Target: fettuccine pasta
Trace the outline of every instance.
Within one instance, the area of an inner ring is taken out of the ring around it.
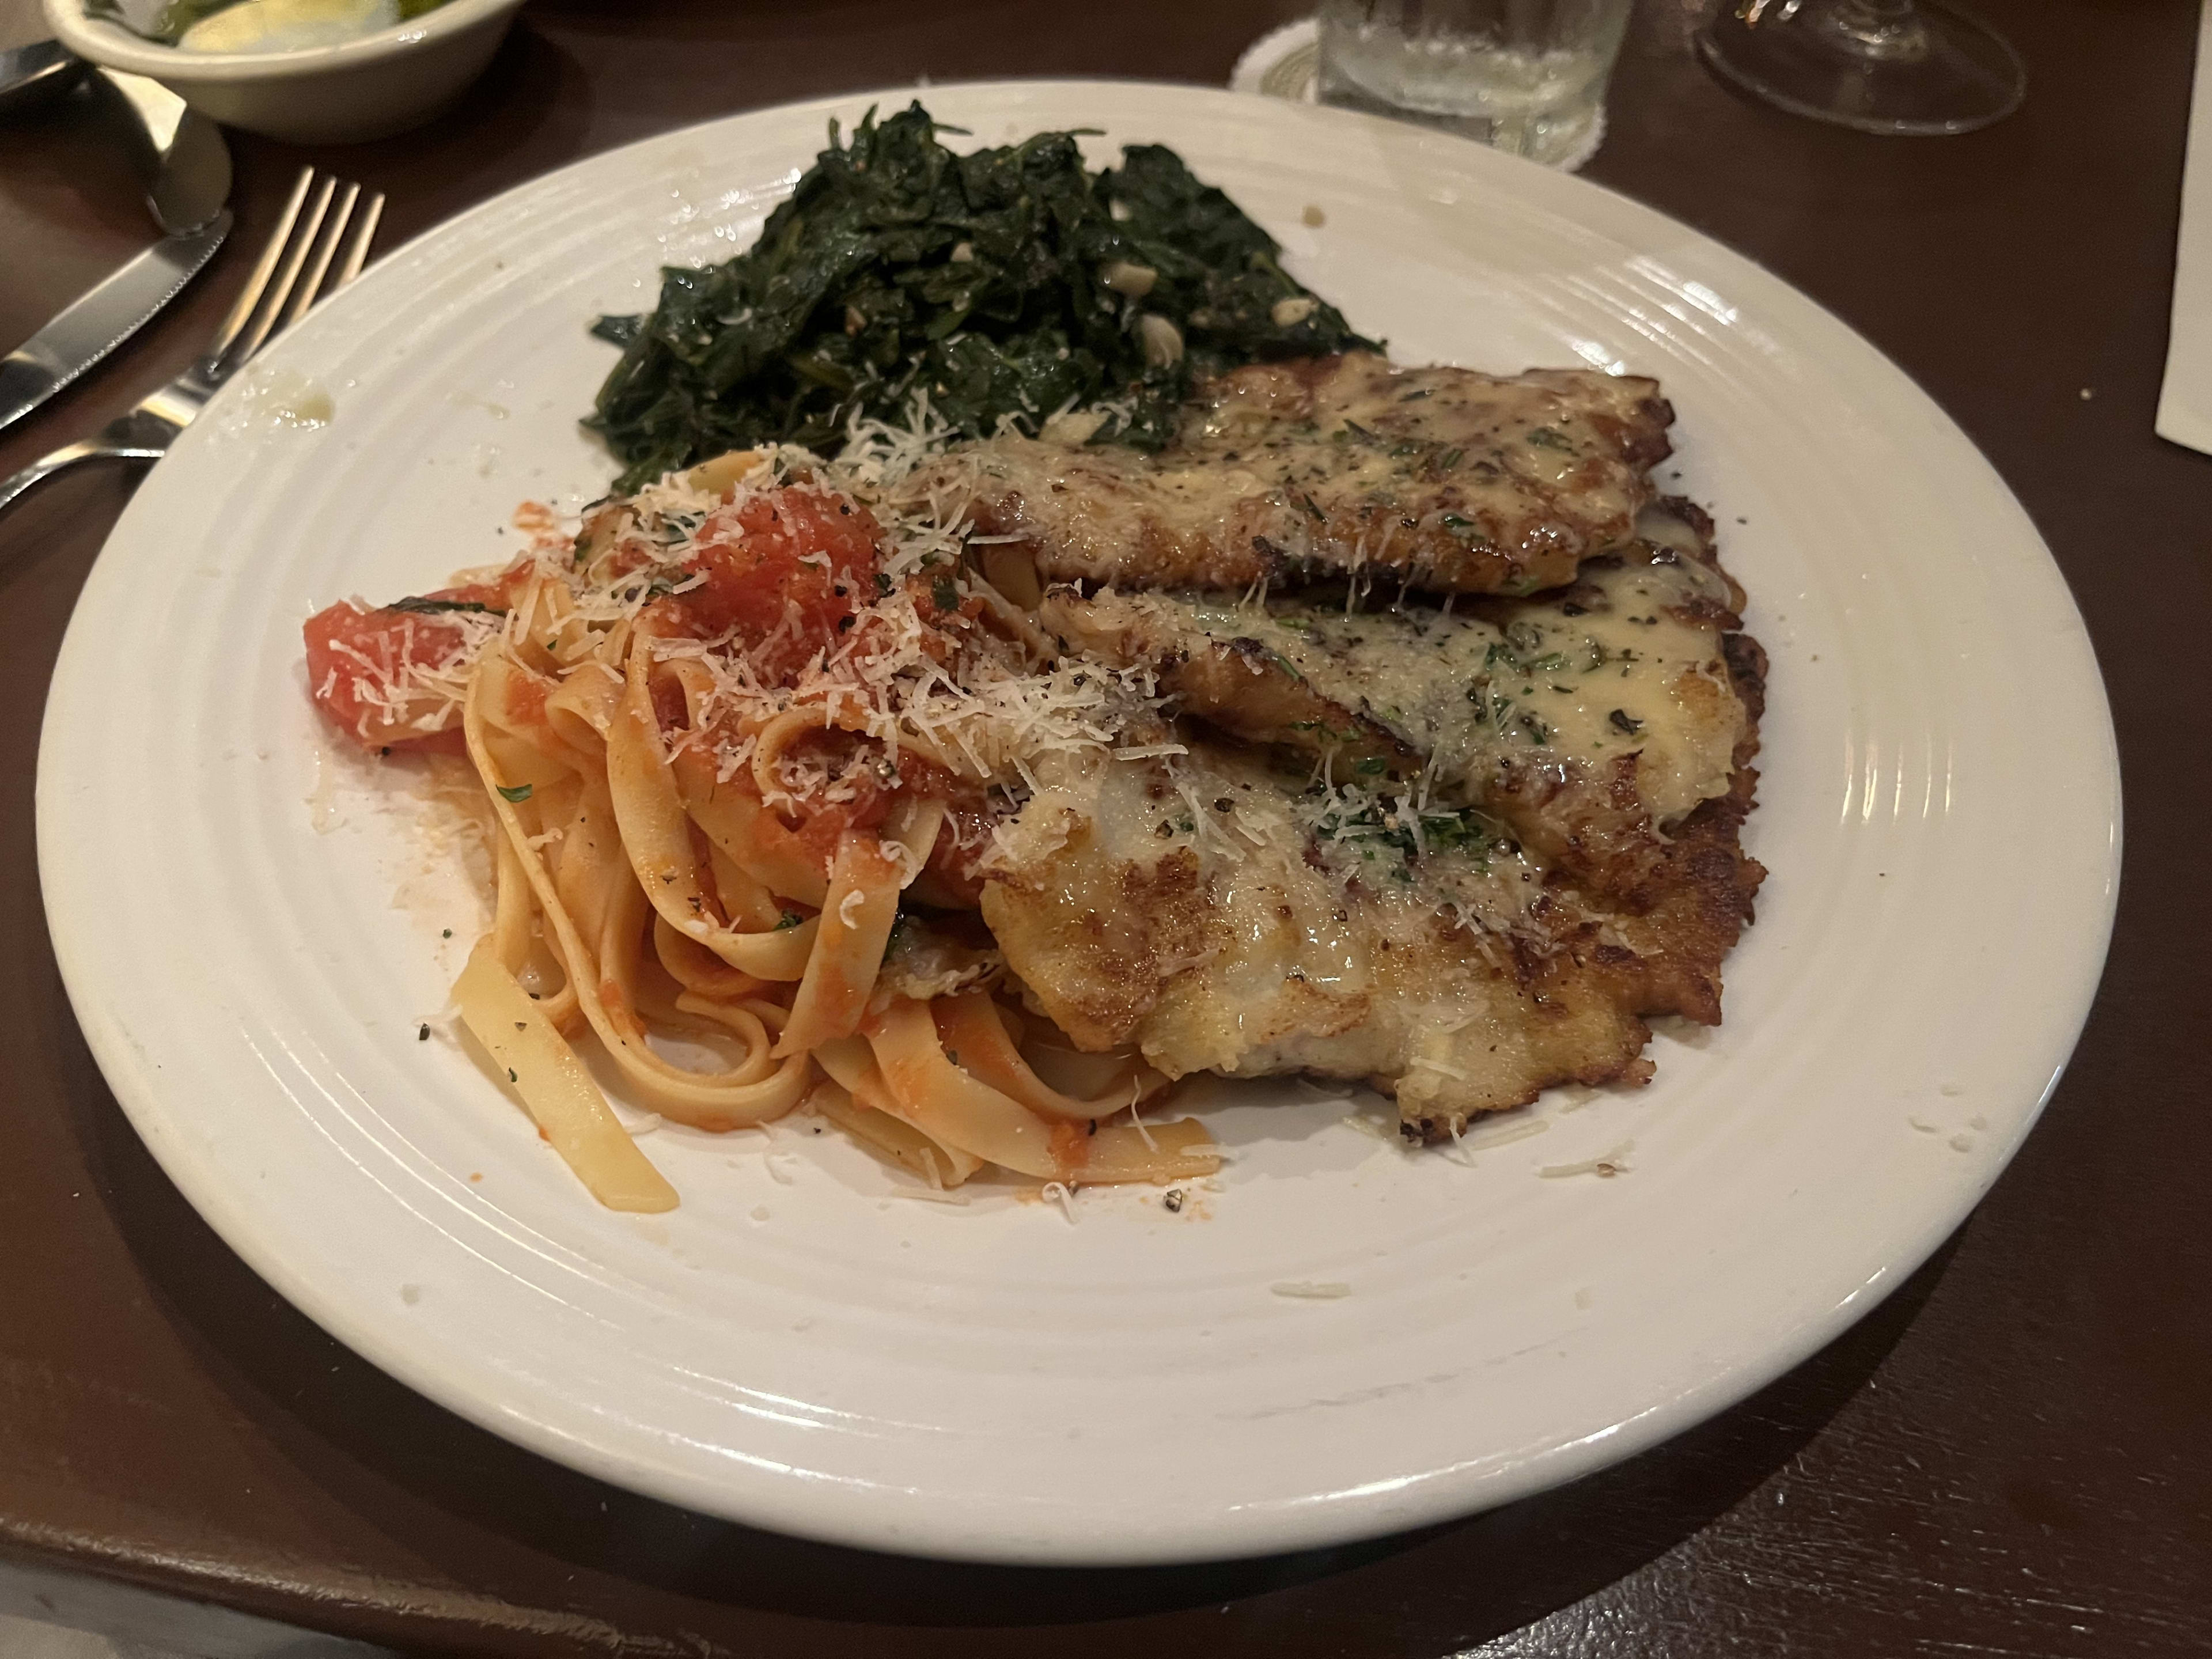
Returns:
[[[1216,1158],[1200,1125],[1144,1116],[1166,1080],[1133,1052],[1085,1056],[1076,1083],[1064,1060],[1071,1048],[1010,977],[976,909],[993,855],[994,793],[1017,790],[1041,752],[1114,744],[1151,707],[1152,686],[1135,676],[1055,665],[1030,617],[969,574],[945,534],[871,512],[864,483],[796,451],[734,454],[588,511],[574,536],[545,531],[532,555],[485,579],[386,606],[334,605],[306,625],[311,690],[338,726],[367,748],[458,750],[479,780],[498,827],[494,918],[453,989],[461,1021],[554,1147],[600,1203],[624,1211],[667,1210],[678,1195],[623,1127],[579,1053],[596,1043],[629,1104],[702,1131],[735,1131],[809,1107],[864,1146],[936,1187],[954,1188],[988,1170],[1061,1184],[1176,1180],[1211,1173]]]

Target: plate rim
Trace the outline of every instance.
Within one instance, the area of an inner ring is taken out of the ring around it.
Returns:
[[[165,1122],[160,1085],[104,1007],[64,897],[62,772],[55,743],[86,653],[82,605],[71,614],[42,717],[37,778],[39,869],[52,942],[72,1006],[103,1076],[143,1140],[198,1212],[258,1275],[332,1336],[424,1396],[525,1449],[610,1482],[688,1508],[840,1546],[1010,1565],[1143,1565],[1261,1555],[1376,1535],[1469,1514],[1547,1489],[1642,1451],[1738,1403],[1835,1339],[1926,1261],[1967,1218],[2008,1164],[2063,1077],[2100,983],[2116,912],[2122,860],[2122,786],[2108,694],[2078,602],[2039,531],[1994,465],[1937,401],[1882,349],[1820,302],[1759,262],[1656,208],[1590,179],[1558,179],[1568,197],[1594,190],[1648,223],[1662,226],[1746,268],[1881,364],[1980,466],[2040,550],[2065,602],[2097,696],[2103,769],[2097,781],[2111,822],[2101,931],[2093,949],[2069,952],[2087,969],[2055,1066],[2011,1141],[1985,1164],[1970,1196],[1952,1212],[1922,1220],[1911,1245],[1870,1282],[1742,1362],[1623,1424],[1601,1444],[1552,1446],[1472,1485],[1436,1481],[1424,1500],[1376,1521],[1376,1508],[1338,1497],[1300,1526],[1276,1515],[1268,1526],[1200,1550],[1131,1538],[1103,1546],[1003,1534],[932,1538],[927,1547],[842,1518],[718,1498],[698,1481],[599,1447],[532,1413],[485,1399],[439,1373],[434,1358],[386,1340],[347,1297],[289,1267],[276,1243],[256,1231],[254,1207]],[[872,102],[881,107],[930,92],[1149,93],[1224,105],[1249,116],[1250,98],[1217,88],[1132,78],[999,77],[839,94],[774,105],[663,131],[572,161],[483,199],[386,254],[385,265],[436,239],[453,238],[568,173],[627,154],[723,131],[761,118],[842,113]],[[1397,125],[1353,112],[1283,106],[1296,119],[1403,133]],[[1473,159],[1472,173],[1498,166],[1534,168],[1462,138],[1429,133],[1428,141]],[[93,567],[118,559],[133,509],[127,506]]]

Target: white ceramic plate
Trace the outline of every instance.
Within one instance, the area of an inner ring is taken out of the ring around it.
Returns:
[[[598,1210],[499,1091],[450,1044],[418,1040],[477,927],[476,900],[423,841],[414,804],[329,756],[306,696],[297,624],[334,597],[411,592],[503,555],[516,501],[592,498],[613,469],[574,425],[613,354],[583,331],[595,313],[649,305],[659,264],[722,256],[744,242],[858,97],[745,115],[599,156],[495,200],[386,259],[216,401],[143,485],[90,577],[56,673],[40,754],[40,867],[61,967],[91,1045],[137,1127],[192,1202],[258,1273],[352,1347],[453,1410],[564,1463],[694,1508],[820,1539],[928,1554],[1024,1562],[1157,1562],[1306,1547],[1437,1520],[1531,1492],[1631,1454],[1734,1401],[1812,1352],[1899,1282],[1966,1215],[2027,1133],[2085,1017],[2106,947],[2119,860],[2116,758],[2100,679],[2068,591],[2024,514],[1959,430],[1880,353],[1797,293],[1693,231],[1589,185],[1412,127],[1186,88],[1016,82],[932,89],[931,107],[988,143],[1063,125],[1171,144],[1282,237],[1296,270],[1407,362],[1620,365],[1659,376],[1676,408],[1680,489],[1712,506],[1773,668],[1751,850],[1771,867],[1757,925],[1729,963],[1726,1027],[1659,1037],[1651,1088],[1546,1102],[1541,1134],[1449,1157],[1407,1154],[1290,1084],[1235,1096],[1213,1120],[1236,1161],[1180,1216],[1146,1192],[1084,1194],[1075,1213],[1005,1198],[959,1209],[892,1197],[899,1180],[837,1139],[658,1133],[646,1144],[684,1194],[673,1215],[647,1219]],[[1633,1143],[1616,1177],[1540,1174]]]

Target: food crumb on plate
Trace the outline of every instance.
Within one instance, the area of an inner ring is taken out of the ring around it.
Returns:
[[[1342,1298],[1352,1295],[1352,1285],[1340,1281],[1279,1281],[1270,1285],[1271,1294],[1288,1298],[1321,1300]]]
[[[1543,1166],[1536,1171],[1540,1178],[1554,1179],[1586,1174],[1608,1178],[1627,1171],[1632,1167],[1626,1156],[1634,1150],[1635,1143],[1632,1139],[1622,1143],[1604,1153],[1594,1158],[1567,1164]]]

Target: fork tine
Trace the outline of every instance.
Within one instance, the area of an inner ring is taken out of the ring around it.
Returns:
[[[330,206],[337,180],[326,176],[316,193],[305,224],[292,240],[271,293],[238,346],[240,359],[252,356],[270,335],[278,317],[282,314]]]
[[[206,353],[208,359],[219,359],[237,337],[261,300],[291,233],[315,174],[313,167],[301,169],[276,229],[267,242],[254,269]]]
[[[334,210],[328,216],[315,243],[313,254],[302,279],[296,283],[277,332],[297,321],[316,300],[359,198],[362,187],[348,181]]]
[[[381,191],[370,198],[332,288],[332,291],[349,284],[361,272],[379,225],[386,198]]]

